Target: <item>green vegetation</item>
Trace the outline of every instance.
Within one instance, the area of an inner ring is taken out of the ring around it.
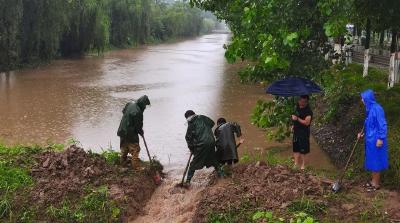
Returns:
[[[298,212],[304,212],[314,215],[320,214],[326,212],[326,205],[322,203],[318,203],[310,199],[303,196],[300,200],[293,201],[288,207],[288,211],[291,212],[295,213]]]
[[[69,56],[82,55],[89,52],[95,51],[99,53],[112,46],[119,47],[127,47],[157,41],[164,41],[172,38],[196,36],[202,32],[210,32],[216,24],[216,19],[196,8],[192,8],[186,3],[178,1],[170,4],[155,0],[54,0],[0,0],[0,49],[0,71],[13,69],[22,64],[33,64],[47,61],[60,56]]]
[[[269,165],[277,165],[282,164],[290,166],[292,163],[291,158],[280,156],[280,154],[286,149],[280,148],[271,148],[264,152],[265,151],[255,151],[251,153],[246,153],[241,156],[240,162],[243,163],[252,163],[260,161],[261,162],[265,162]]]
[[[115,151],[111,149],[106,149],[108,150],[104,150],[101,154],[101,156],[105,158],[106,162],[111,165],[115,165],[120,164],[120,153]]]
[[[238,210],[229,208],[227,212],[221,213],[210,212],[207,219],[207,222],[212,223],[221,223],[244,222],[257,222],[280,223],[285,222],[294,223],[317,223],[318,221],[312,216],[304,212],[298,212],[291,214],[282,214],[286,217],[276,217],[272,211],[265,211],[248,209],[245,207],[243,207]]]
[[[35,160],[32,156],[46,150],[38,146],[27,147],[18,145],[13,147],[8,147],[0,144],[0,219],[17,219],[21,222],[28,222],[24,220],[30,219],[29,212],[25,210],[21,210],[21,213],[15,213],[14,202],[17,193],[25,194],[28,189],[35,183],[29,173],[30,168],[35,164]],[[51,147],[47,148],[51,150]]]
[[[117,207],[116,203],[109,200],[108,197],[108,191],[107,187],[101,187],[96,189],[87,189],[88,191],[87,195],[80,200],[75,205],[72,201],[65,200],[61,203],[60,207],[49,206],[46,211],[49,215],[51,219],[55,221],[68,222],[118,222],[121,212],[120,208]]]

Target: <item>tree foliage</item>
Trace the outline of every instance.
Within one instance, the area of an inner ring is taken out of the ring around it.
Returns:
[[[155,41],[163,41],[171,38],[192,36],[199,35],[201,31],[211,31],[210,22],[204,22],[205,17],[203,12],[197,8],[191,8],[189,4],[182,2],[167,3],[155,0],[0,0],[0,70],[6,70],[15,68],[21,64],[37,63],[43,61],[47,61],[60,56],[71,56],[82,55],[93,50],[100,53],[109,46],[124,47]]]
[[[318,1],[312,0],[303,0],[299,1],[287,0],[275,1],[277,0],[261,1],[256,0],[244,1],[237,0],[227,1],[197,0],[193,0],[192,4],[214,12],[215,12],[218,18],[225,20],[231,29],[234,35],[231,42],[226,48],[226,57],[229,62],[233,62],[239,59],[244,60],[250,60],[256,62],[250,69],[255,75],[247,75],[246,78],[251,79],[275,79],[278,77],[291,75],[312,77],[316,75],[325,65],[322,55],[319,51],[327,40],[323,27],[326,19],[321,13],[318,7]]]

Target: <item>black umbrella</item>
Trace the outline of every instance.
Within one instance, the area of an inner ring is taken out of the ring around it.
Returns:
[[[284,79],[273,82],[272,84],[267,87],[266,92],[267,93],[278,96],[286,97],[297,96],[305,95],[309,95],[313,93],[320,93],[324,92],[322,90],[317,84],[310,80],[304,78],[296,77],[289,77]]]

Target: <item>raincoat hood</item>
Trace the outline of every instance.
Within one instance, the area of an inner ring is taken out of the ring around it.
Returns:
[[[367,113],[370,110],[373,104],[376,104],[375,95],[374,97],[374,92],[370,89],[367,90],[361,93],[361,96],[363,100],[366,107]]]
[[[147,95],[143,95],[145,96],[141,96],[136,102],[136,103],[140,108],[143,112],[148,104],[149,105],[150,105],[150,101]]]

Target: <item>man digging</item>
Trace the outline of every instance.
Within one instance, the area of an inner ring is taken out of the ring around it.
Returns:
[[[223,165],[228,164],[226,165],[231,166],[239,161],[238,156],[237,146],[235,136],[239,139],[239,143],[241,144],[245,141],[242,137],[241,129],[240,125],[234,122],[227,122],[225,118],[219,118],[217,121],[217,127],[214,132],[216,138],[217,158],[219,162]]]
[[[189,187],[191,180],[194,175],[195,171],[203,168],[204,167],[210,168],[212,165],[215,169],[219,177],[223,177],[224,173],[220,165],[217,160],[215,150],[215,141],[212,129],[215,124],[211,119],[206,116],[200,115],[196,115],[192,110],[188,110],[185,114],[185,118],[187,119],[188,125],[187,131],[185,136],[189,149],[193,155],[193,159],[190,164],[187,176],[186,183],[184,186]]]
[[[127,156],[129,152],[132,157],[131,162],[133,170],[138,170],[142,169],[141,164],[139,157],[140,150],[139,141],[139,135],[143,136],[144,133],[143,128],[143,114],[145,109],[147,105],[150,105],[150,101],[148,97],[144,95],[134,102],[128,102],[125,106],[122,112],[123,114],[117,134],[120,138],[121,162],[123,165],[127,165]]]

